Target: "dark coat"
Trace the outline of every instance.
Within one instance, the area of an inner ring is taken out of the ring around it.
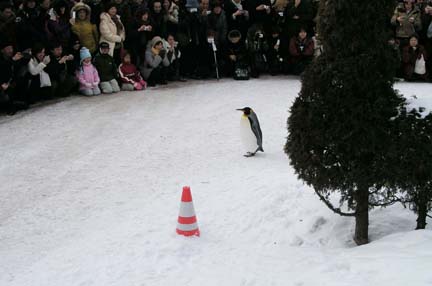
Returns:
[[[404,75],[405,79],[411,79],[414,73],[415,66],[417,59],[420,59],[422,55],[425,61],[429,60],[428,59],[428,56],[423,46],[418,44],[417,49],[415,49],[408,45],[403,48],[402,57],[402,68]],[[428,74],[428,72],[426,69],[426,74],[421,76],[427,78]]]
[[[95,57],[93,63],[97,70],[100,78],[101,83],[102,82],[110,81],[114,79],[118,78],[118,74],[117,67],[115,63],[114,58],[108,54],[102,54],[98,53]]]
[[[297,37],[292,37],[290,41],[289,47],[290,57],[290,63],[292,64],[296,64],[300,62],[305,60],[308,61],[312,60],[314,53],[314,43],[312,39],[307,37],[303,40],[302,40]]]
[[[312,21],[313,17],[312,10],[311,6],[307,0],[302,0],[300,4],[296,8],[294,1],[290,1],[287,6],[284,14],[286,18],[285,21],[285,31],[286,35],[290,38],[295,35],[297,35],[301,27],[305,28],[309,34],[311,33]],[[295,16],[298,16],[298,19],[294,19]]]
[[[213,13],[210,14],[207,19],[207,27],[209,31],[210,32],[214,34],[214,36],[215,42],[218,48],[220,48],[224,46],[227,38],[227,23],[224,11],[222,11],[221,14],[217,15]]]
[[[14,73],[14,68],[12,59],[4,57],[1,53],[0,56],[0,85],[5,83],[9,83],[12,82],[13,77]]]
[[[234,17],[233,16],[234,13],[239,10],[236,5],[231,1],[233,0],[227,0],[224,7],[227,23],[228,32],[229,31],[234,30],[239,30],[244,38],[246,37],[247,30],[249,25],[249,14],[241,15]],[[243,8],[243,10],[246,10],[246,6],[245,1],[242,1],[241,4]]]

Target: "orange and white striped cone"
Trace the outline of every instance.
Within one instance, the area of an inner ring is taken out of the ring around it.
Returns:
[[[200,236],[199,230],[196,217],[191,194],[190,187],[185,186],[183,189],[181,200],[180,210],[178,218],[178,222],[176,231],[179,235],[190,236]]]

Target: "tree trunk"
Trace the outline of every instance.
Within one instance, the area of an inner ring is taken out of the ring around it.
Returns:
[[[369,192],[368,187],[359,187],[355,195],[356,205],[356,214],[355,216],[356,220],[354,240],[357,245],[361,245],[369,243],[368,236],[368,231],[369,219],[368,215],[369,197]]]
[[[417,219],[417,225],[416,229],[425,229],[427,222],[426,224],[427,214],[427,207],[425,202],[418,202],[417,207],[418,218]]]

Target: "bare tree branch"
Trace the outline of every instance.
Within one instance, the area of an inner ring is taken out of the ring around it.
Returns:
[[[329,201],[327,201],[325,197],[316,190],[315,189],[315,193],[319,196],[320,200],[324,202],[327,207],[334,212],[342,216],[354,216],[356,215],[355,211],[354,213],[346,213],[341,211],[340,208],[337,208],[332,205]]]

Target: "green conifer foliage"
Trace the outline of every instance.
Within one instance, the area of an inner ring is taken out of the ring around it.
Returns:
[[[391,155],[388,161],[388,170],[392,172],[396,171],[398,172],[389,178],[393,178],[389,183],[400,190],[401,202],[412,210],[417,214],[417,224],[416,229],[425,229],[427,222],[428,213],[432,208],[432,114],[430,113],[422,118],[423,108],[414,109],[403,108],[398,117],[394,119],[395,126],[394,133],[396,138],[392,147]],[[397,166],[400,168],[393,168]]]
[[[389,36],[386,29],[388,23],[387,12],[396,3],[392,0],[369,1],[359,0],[325,0],[321,2],[318,26],[318,32],[323,45],[323,54],[312,63],[302,76],[302,88],[291,109],[288,125],[289,134],[285,149],[298,176],[314,189],[320,198],[334,211],[342,215],[356,216],[356,226],[354,239],[357,244],[364,244],[368,242],[368,209],[376,204],[384,205],[390,202],[391,192],[386,189],[388,172],[383,169],[389,146],[392,142],[391,127],[403,100],[393,89],[393,81],[395,60],[388,43]],[[343,212],[339,206],[333,206],[327,199],[332,192],[340,192],[341,204],[346,204],[351,212]]]

